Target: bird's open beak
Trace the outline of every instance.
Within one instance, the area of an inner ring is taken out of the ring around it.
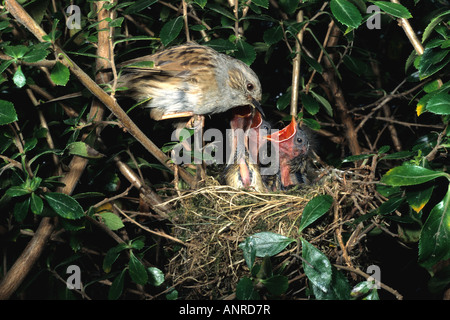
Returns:
[[[265,137],[268,140],[275,142],[282,143],[288,140],[292,139],[293,136],[295,136],[297,129],[297,123],[294,116],[292,119],[289,125],[282,129],[272,134]]]
[[[261,105],[258,101],[253,98],[252,99],[251,104],[255,109],[259,111],[264,118],[265,118],[265,115],[262,109]]]

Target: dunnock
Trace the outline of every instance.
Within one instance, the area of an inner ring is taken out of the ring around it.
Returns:
[[[246,64],[241,61],[216,51],[209,47],[192,43],[187,43],[182,45],[172,47],[156,53],[125,62],[119,65],[122,69],[118,84],[129,89],[122,93],[139,102],[147,100],[146,107],[151,108],[151,117],[156,120],[206,114],[221,113],[238,106],[249,105],[263,113],[260,105],[261,95],[261,85],[257,76]],[[154,67],[142,67],[142,62],[149,62],[154,61]]]

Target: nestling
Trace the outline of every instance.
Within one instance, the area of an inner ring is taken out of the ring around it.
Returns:
[[[276,179],[275,183],[268,181],[266,182],[275,190],[287,188],[294,185],[306,182],[307,156],[310,149],[310,141],[305,131],[300,128],[294,117],[293,116],[290,124],[284,128],[270,135],[266,136],[266,139],[279,146],[279,171],[276,175]]]

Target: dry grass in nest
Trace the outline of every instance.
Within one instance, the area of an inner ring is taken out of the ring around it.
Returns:
[[[172,247],[173,255],[168,264],[168,275],[183,299],[221,299],[232,298],[239,279],[250,274],[243,257],[242,251],[238,246],[247,237],[259,232],[268,231],[299,240],[298,227],[304,207],[316,195],[330,194],[335,201],[329,212],[312,226],[304,230],[301,236],[322,251],[334,264],[358,267],[364,256],[364,245],[360,242],[364,237],[363,227],[346,225],[365,212],[365,208],[376,207],[371,203],[374,198],[374,185],[366,182],[370,177],[366,174],[350,176],[343,172],[333,171],[322,185],[305,186],[287,193],[260,193],[235,189],[228,186],[219,185],[213,179],[207,186],[171,200],[179,208],[171,219],[174,223],[172,235],[186,243],[185,247],[177,245]],[[301,253],[300,240],[289,246],[275,258],[273,265],[275,269],[285,266],[283,273],[289,277],[290,289],[285,295],[286,299],[300,297],[306,286],[300,258]],[[342,240],[345,232],[347,241]]]

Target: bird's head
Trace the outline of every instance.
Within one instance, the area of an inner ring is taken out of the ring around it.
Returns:
[[[266,139],[279,146],[280,153],[280,157],[287,157],[288,159],[292,159],[299,156],[308,154],[309,148],[309,140],[306,134],[300,127],[293,116],[290,124],[284,128],[272,134],[265,137]]]
[[[240,61],[236,60],[234,66],[228,70],[228,79],[227,83],[233,93],[233,99],[236,106],[241,105],[249,105],[258,111],[264,116],[264,113],[260,104],[262,96],[262,90],[261,85],[259,79],[255,73],[244,63]]]

